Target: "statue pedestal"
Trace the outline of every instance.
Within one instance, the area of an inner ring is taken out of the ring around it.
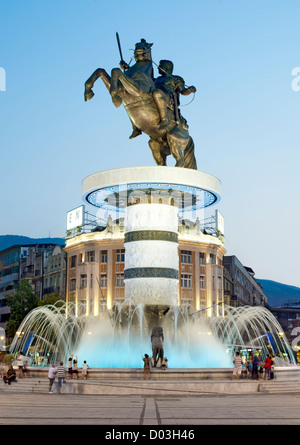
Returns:
[[[179,214],[190,211],[196,212],[218,202],[220,198],[220,181],[213,176],[196,170],[173,167],[135,167],[110,170],[93,174],[83,180],[83,199],[98,208],[105,209],[113,220],[121,217],[125,218],[125,267],[124,271],[125,293],[125,300],[129,301],[136,306],[140,304],[146,305],[173,306],[178,305],[179,258],[178,253],[178,230]]]
[[[125,213],[125,268],[124,272],[125,290],[125,299],[138,303],[149,305],[168,305],[166,306],[178,305],[178,277],[179,273],[178,242],[178,208],[173,205],[165,203],[137,203],[126,208]]]

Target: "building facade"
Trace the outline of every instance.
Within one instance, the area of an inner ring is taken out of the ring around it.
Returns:
[[[125,258],[124,229],[123,220],[118,220],[102,230],[80,234],[67,240],[65,250],[67,254],[67,287],[66,302],[74,303],[78,316],[81,312],[98,316],[105,307],[111,309],[117,304],[123,302],[125,297],[124,274]],[[221,240],[215,236],[203,234],[198,225],[194,224],[188,227],[184,225],[179,225],[178,238],[179,260],[178,301],[179,307],[187,306],[196,311],[202,311],[209,316],[213,315],[222,316],[224,309],[223,274],[223,257],[226,251]]]
[[[12,246],[0,252],[0,327],[5,328],[10,315],[10,309],[7,305],[7,298],[14,290],[14,286],[22,280],[26,280],[31,283],[33,289],[41,300],[46,293],[55,292],[60,299],[65,299],[66,267],[66,254],[62,246],[49,243],[50,244],[20,245]]]
[[[0,253],[0,327],[4,329],[9,318],[10,313],[10,309],[7,305],[7,298],[10,293],[14,290],[14,286],[19,282],[20,278],[20,261],[28,255],[28,246],[24,246],[16,245],[3,250]]]
[[[44,269],[43,282],[43,297],[48,294],[52,293],[56,294],[59,299],[65,301],[66,297],[66,270],[67,256],[62,245],[55,245],[53,249],[48,254],[46,260]]]
[[[253,306],[267,306],[267,298],[263,291],[262,287],[257,283],[254,277],[254,272],[251,268],[243,266],[236,256],[224,256],[224,262],[223,260],[224,268],[228,270],[227,279],[227,283],[229,287],[228,281],[230,277],[232,283],[230,287],[230,306],[244,306],[248,305]]]

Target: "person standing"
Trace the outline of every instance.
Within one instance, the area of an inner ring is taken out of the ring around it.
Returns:
[[[17,363],[19,374],[19,378],[22,378],[23,376],[23,371],[24,361],[25,357],[24,357],[22,352],[21,351],[17,359]]]
[[[88,366],[86,362],[87,361],[84,361],[82,369],[82,377],[83,379],[87,379],[87,370]]]
[[[253,356],[252,365],[252,379],[259,379],[258,370],[259,358],[256,354]]]
[[[74,378],[79,379],[78,368],[77,361],[75,360],[73,360],[72,373],[72,378]],[[75,376],[76,374],[76,378]]]
[[[265,380],[270,379],[271,363],[272,363],[271,359],[269,355],[267,355],[267,356],[264,363],[265,376],[264,377]]]
[[[149,380],[150,378],[150,357],[147,355],[149,354],[145,354],[144,358],[143,356],[144,368],[144,379],[148,378]]]
[[[271,365],[270,376],[270,380],[273,380],[274,379],[274,375],[275,361],[274,357],[271,356]]]
[[[252,356],[249,356],[249,357],[246,363],[247,373],[247,377],[250,378],[252,377]]]
[[[62,385],[64,381],[66,376],[65,375],[65,368],[62,361],[61,361],[59,365],[57,367],[57,373],[58,381],[57,392],[60,393],[61,393],[62,387]]]
[[[72,356],[70,356],[70,358],[68,360],[68,378],[71,379],[72,379]]]
[[[49,368],[48,376],[49,382],[49,394],[53,394],[52,387],[54,383],[56,374],[57,374],[57,367],[56,369],[55,364],[51,364],[53,365]]]
[[[234,366],[232,378],[234,379],[235,377],[238,379],[240,378],[242,371],[242,359],[240,356],[239,352],[236,352],[236,355],[233,360]]]

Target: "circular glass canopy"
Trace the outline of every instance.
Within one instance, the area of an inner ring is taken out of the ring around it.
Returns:
[[[168,197],[175,200],[178,206],[182,210],[194,210],[208,207],[218,201],[218,196],[213,192],[198,187],[169,183],[128,183],[123,185],[119,184],[113,186],[103,187],[94,190],[87,194],[85,198],[88,203],[96,207],[105,209],[113,207],[123,209],[129,204],[132,199],[136,199],[144,195],[153,198]]]

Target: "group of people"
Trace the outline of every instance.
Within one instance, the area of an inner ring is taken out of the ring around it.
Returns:
[[[72,358],[72,355],[68,360],[68,378],[71,379],[79,379],[79,373],[77,360]],[[82,371],[82,379],[87,379],[87,374],[88,366],[86,361],[83,362]]]
[[[62,388],[62,384],[66,381],[66,370],[62,361],[56,367],[54,363],[50,368],[48,373],[49,385],[49,394],[53,394],[52,388],[56,377],[56,375],[58,379],[57,392],[61,393]],[[74,378],[79,379],[79,373],[78,369],[77,360],[73,360],[71,356],[68,361],[68,378],[70,379]],[[87,379],[88,370],[88,366],[85,360],[82,367],[82,378]]]
[[[26,376],[28,371],[27,367],[29,363],[30,359],[28,357],[24,356],[23,352],[20,352],[14,364],[11,364],[5,374],[2,374],[2,377],[5,384],[7,384],[6,383],[10,385],[12,381],[17,381],[17,375],[16,368],[18,372],[18,378],[22,378]]]
[[[142,359],[144,363],[144,379],[150,379],[150,370],[153,365],[154,367],[154,362],[153,358],[149,357],[148,353],[147,355],[146,353]],[[168,360],[165,356],[161,362],[161,366],[159,367],[164,370],[168,368]]]
[[[233,360],[234,366],[232,378],[239,379],[243,373],[247,378],[259,380],[260,378],[264,378],[266,380],[270,380],[274,379],[274,374],[275,360],[271,355],[267,355],[265,359],[262,358],[261,354],[250,356],[243,367],[242,358],[237,351]]]

